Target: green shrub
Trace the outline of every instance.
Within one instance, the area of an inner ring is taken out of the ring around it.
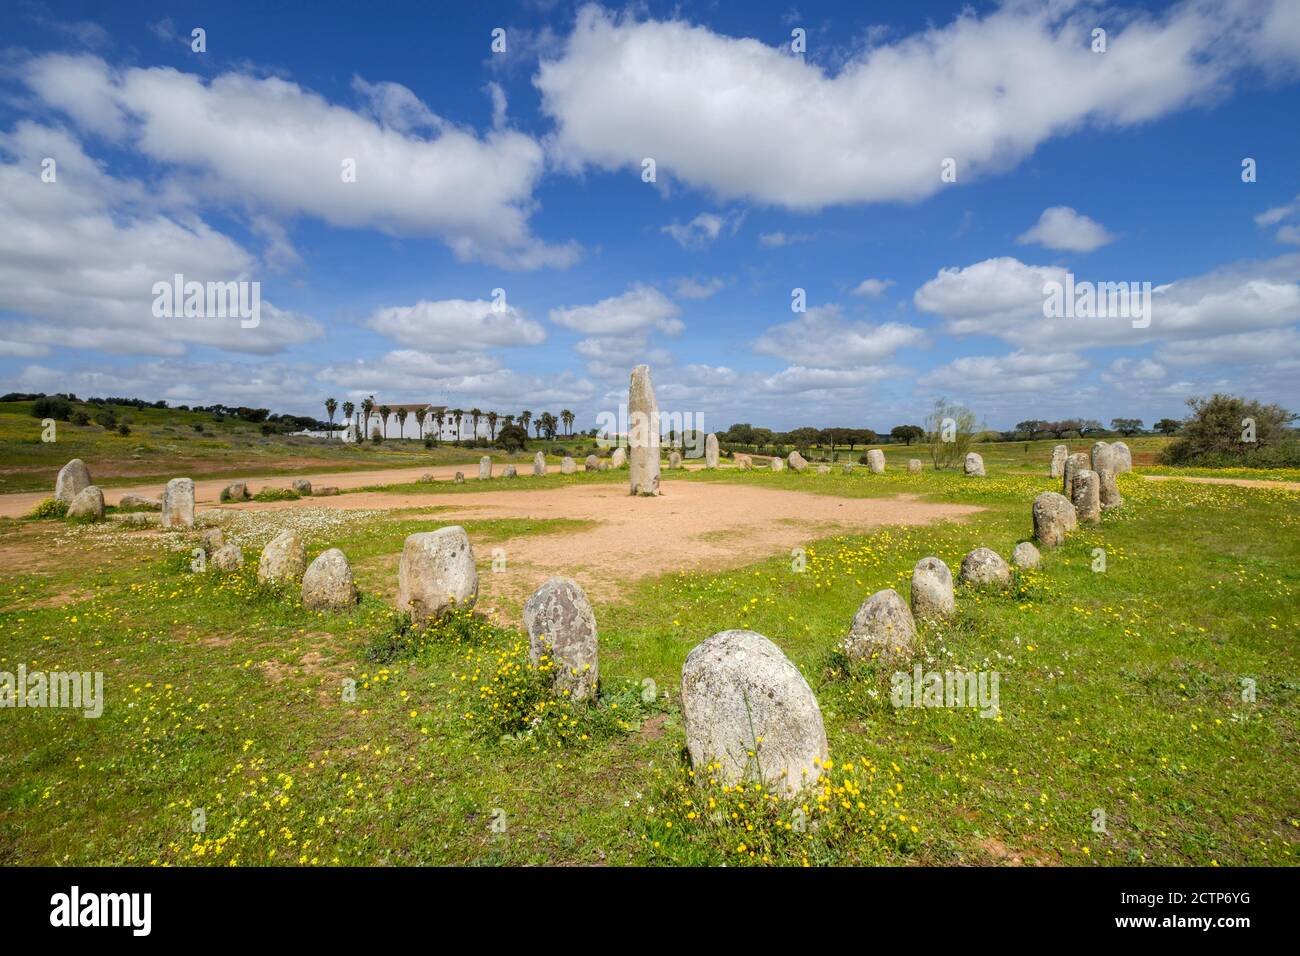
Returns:
[[[1186,400],[1193,413],[1183,425],[1180,437],[1165,448],[1160,454],[1159,463],[1167,465],[1213,467],[1253,467],[1286,466],[1295,462],[1296,451],[1278,451],[1279,446],[1295,445],[1294,436],[1286,427],[1297,416],[1275,404],[1265,405],[1257,401],[1217,392],[1208,398],[1194,397]]]
[[[261,502],[273,502],[282,501],[299,500],[301,496],[299,493],[290,489],[272,488],[267,487],[261,490],[253,496],[253,500]]]
[[[27,516],[32,519],[61,519],[65,517],[68,509],[68,503],[52,497],[40,501]]]
[[[61,421],[68,421],[72,411],[71,403],[67,399],[60,396],[48,396],[37,399],[33,404],[31,410],[31,416],[42,419],[49,418]]]

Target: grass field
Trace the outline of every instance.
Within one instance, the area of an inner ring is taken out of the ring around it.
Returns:
[[[751,484],[844,497],[911,495],[984,507],[969,520],[808,541],[804,573],[781,554],[729,572],[696,571],[645,578],[618,602],[597,603],[603,695],[595,708],[551,700],[528,665],[517,602],[425,630],[408,628],[390,609],[397,553],[407,532],[437,526],[437,513],[303,509],[238,513],[226,527],[253,560],[236,574],[190,573],[191,536],[27,520],[0,522],[0,670],[103,670],[106,702],[98,720],[63,711],[0,710],[0,864],[991,864],[1295,865],[1300,828],[1300,646],[1300,493],[1120,477],[1126,503],[998,593],[959,588],[957,617],[947,626],[924,626],[920,661],[928,671],[960,666],[1001,673],[1001,712],[994,720],[964,709],[893,709],[883,674],[844,664],[835,651],[860,601],[884,586],[905,593],[914,561],[935,553],[955,569],[965,551],[982,544],[1006,554],[1030,533],[1029,502],[1048,487],[1041,449],[979,447],[991,472],[983,481],[952,473],[674,473],[674,481]],[[687,781],[676,689],[684,655],[712,632],[746,626],[772,638],[805,673],[823,708],[833,761],[825,786],[802,801],[809,827],[791,827],[792,807],[763,794]],[[254,550],[289,523],[306,533],[309,556],[337,545],[351,558],[364,598],[353,613],[306,612],[297,596],[257,586]],[[485,577],[494,543],[579,530],[572,520],[485,520],[465,523]],[[619,479],[617,473],[541,478],[536,488]],[[481,486],[419,485],[431,498]],[[487,490],[525,488],[532,477],[487,484]],[[919,454],[887,448],[891,464]],[[1255,682],[1255,701],[1243,700],[1243,679]]]

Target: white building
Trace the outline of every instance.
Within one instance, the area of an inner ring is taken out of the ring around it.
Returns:
[[[416,417],[416,411],[423,409],[426,413],[423,428],[423,437],[434,437],[447,442],[470,438],[473,433],[473,423],[468,413],[463,411],[458,433],[457,423],[446,406],[435,406],[423,403],[389,405],[389,412],[386,426],[376,403],[365,425],[363,433],[368,439],[377,428],[388,439],[420,439],[421,429]],[[358,408],[350,421],[340,434],[344,442],[355,442],[357,438],[357,429],[364,413]],[[490,437],[490,431],[485,415],[479,418],[477,436]],[[445,417],[440,430],[435,417],[439,412]],[[407,413],[404,425],[399,419],[398,414],[402,409]],[[498,420],[497,432],[503,423]]]

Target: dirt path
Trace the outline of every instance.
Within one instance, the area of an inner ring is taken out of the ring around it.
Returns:
[[[576,578],[595,601],[618,599],[627,585],[645,576],[695,568],[717,570],[749,564],[826,535],[860,532],[883,525],[914,525],[967,516],[983,509],[976,506],[926,502],[907,494],[888,499],[845,498],[752,486],[667,480],[659,498],[630,498],[621,484],[576,486],[542,491],[501,491],[447,495],[358,493],[336,498],[242,504],[228,507],[256,510],[302,507],[355,509],[439,507],[430,524],[445,525],[460,521],[506,518],[570,518],[597,522],[592,528],[563,534],[525,536],[493,544],[503,549],[507,571],[482,575],[481,584],[485,598],[495,596],[519,603],[550,575],[563,574]],[[479,554],[480,561],[490,559],[491,551]]]
[[[1154,481],[1185,481],[1199,483],[1227,485],[1255,488],[1276,488],[1300,491],[1300,482],[1276,480],[1229,478],[1202,477],[1167,475],[1141,475],[1145,480]]]

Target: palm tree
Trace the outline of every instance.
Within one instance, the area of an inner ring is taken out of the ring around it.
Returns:
[[[342,406],[343,416],[345,420],[351,421],[355,408],[354,404],[350,401],[345,401]]]
[[[408,415],[408,410],[404,408],[399,408],[396,413],[399,424],[399,438],[404,438],[404,423]]]
[[[333,428],[333,418],[338,407],[338,402],[332,397],[328,397],[324,403],[329,421],[330,427],[330,433],[332,436]]]
[[[461,425],[464,414],[463,410],[458,408],[452,410],[450,413],[455,423],[456,429],[456,440],[459,441],[461,437]]]
[[[514,414],[507,414],[502,418],[502,422],[504,427],[508,427],[514,424],[515,418]]]
[[[519,416],[519,420],[525,432],[528,430],[532,417],[532,412],[529,410],[523,410]]]
[[[363,422],[359,440],[365,440],[369,433],[371,416],[375,406],[374,397],[372,394],[362,401]]]
[[[386,427],[388,418],[391,413],[391,408],[385,404],[379,406],[378,411],[381,417],[382,436],[386,441]]]
[[[552,413],[546,412],[542,416],[544,428],[547,438],[553,441],[556,435],[558,423],[558,419]]]
[[[471,419],[472,425],[471,439],[477,439],[478,436],[477,431],[479,421],[483,414],[481,410],[476,407],[470,410],[469,414]]]
[[[547,413],[543,413],[543,415],[537,418],[534,422],[535,429],[538,439],[540,440],[544,425],[544,420]]]
[[[423,432],[424,424],[428,413],[427,408],[422,407],[416,410],[415,417],[419,431],[419,437],[422,441],[424,437]]]
[[[444,425],[446,419],[446,415],[445,411],[440,409],[433,414],[433,418],[437,426],[437,434],[435,438],[435,442],[440,441],[441,435]]]
[[[575,420],[574,414],[571,410],[565,409],[561,413],[560,418],[564,424],[568,436],[572,437],[572,426]]]
[[[490,411],[486,414],[486,418],[489,428],[490,436],[493,441],[495,441],[495,433],[499,417],[495,411]]]

